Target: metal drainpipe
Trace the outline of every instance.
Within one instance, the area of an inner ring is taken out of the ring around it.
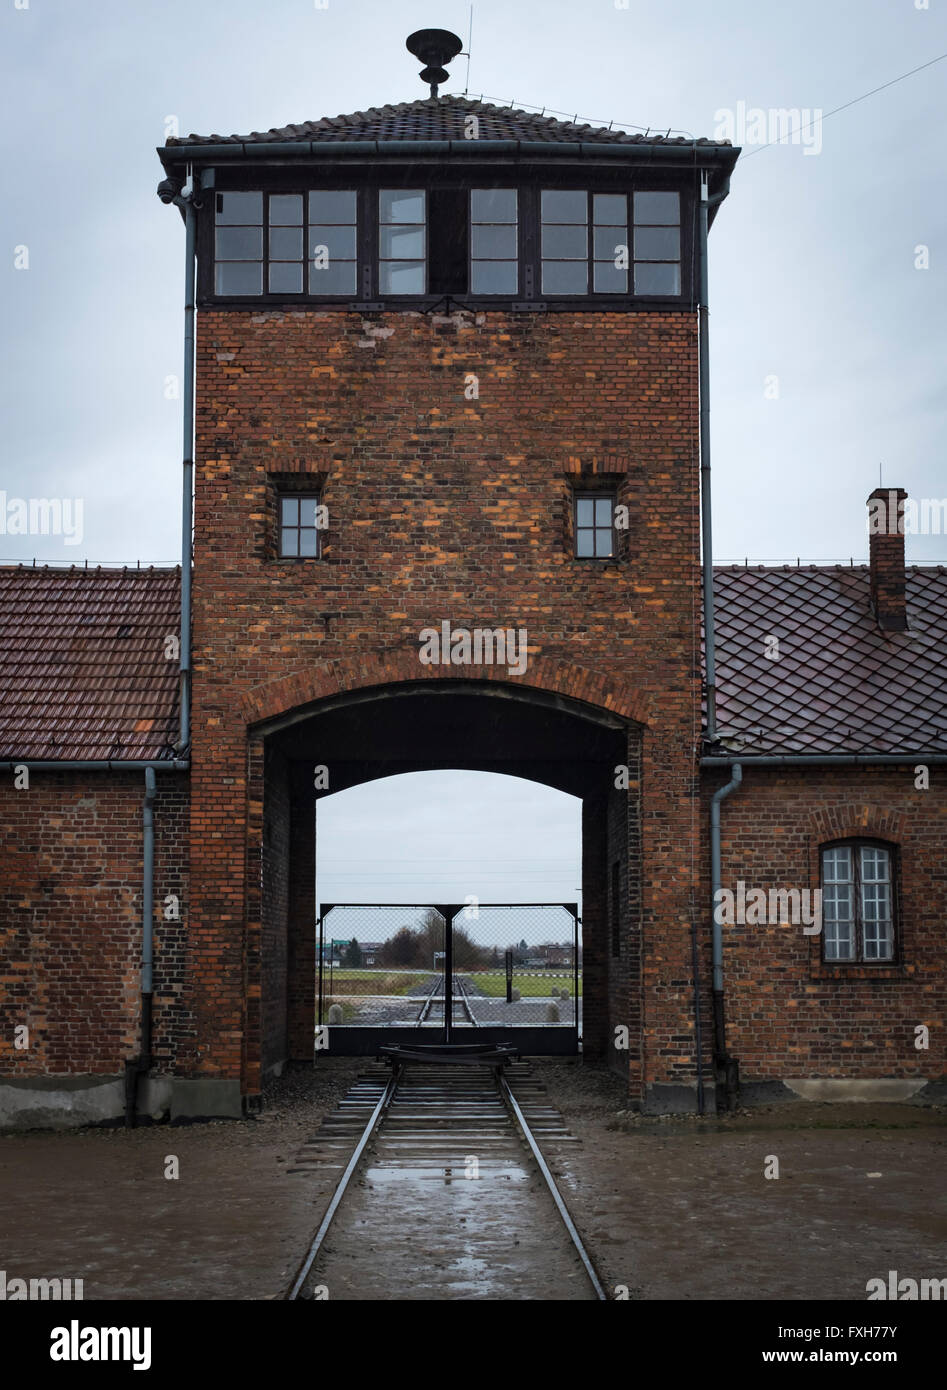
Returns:
[[[145,795],[143,807],[143,830],[144,834],[141,981],[141,1050],[139,1056],[125,1060],[125,1126],[131,1128],[136,1126],[138,1079],[149,1071],[151,1063],[152,1032],[153,967],[154,861],[154,818],[153,807],[156,790],[155,770],[149,766],[145,771]]]
[[[702,567],[706,704],[706,742],[712,746],[716,741],[716,696],[712,513],[711,494],[709,311],[709,266],[708,241],[710,208],[723,200],[729,192],[730,180],[727,175],[720,191],[711,197],[709,193],[709,172],[703,168],[700,172],[700,190],[698,236],[699,284],[698,308],[699,322],[699,433]],[[726,1056],[723,1001],[722,964],[722,939],[714,911],[716,899],[712,896],[714,982],[713,1002],[715,1071],[723,1064],[727,1077],[728,1108],[738,1085],[735,1067]],[[695,1002],[695,1040],[697,1055],[697,1087],[698,1113],[704,1113],[702,1030],[700,1014],[699,966],[695,922],[692,934],[692,950]],[[713,892],[719,887],[720,861],[719,824],[719,803],[740,781],[739,765],[733,769],[737,780],[715,794],[711,804],[711,840]]]
[[[711,197],[709,193],[709,172],[701,169],[701,192],[699,207],[699,393],[700,426],[699,435],[704,628],[707,719],[706,741],[712,745],[716,740],[716,698],[712,515],[711,494],[709,311],[708,237],[710,208],[723,200],[729,192],[730,181],[728,176],[719,192]]]
[[[179,751],[186,754],[190,741],[191,648],[191,551],[192,545],[194,442],[195,286],[196,278],[196,217],[192,168],[188,165],[188,188],[170,200],[184,212],[185,233],[184,379],[183,384],[183,458],[180,664],[180,718]]]
[[[712,913],[713,1011],[715,1068],[718,1080],[722,1071],[725,1083],[726,1110],[735,1109],[739,1083],[738,1060],[729,1056],[726,1045],[725,1027],[722,924],[716,911],[721,881],[720,808],[723,800],[742,784],[742,766],[735,762],[731,768],[731,780],[718,789],[711,798],[710,813]]]

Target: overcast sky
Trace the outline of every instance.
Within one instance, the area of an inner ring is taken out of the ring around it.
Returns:
[[[452,0],[317,0],[0,0],[3,200],[3,460],[0,487],[8,496],[83,498],[83,541],[0,535],[1,559],[174,562],[180,554],[180,402],[165,400],[165,381],[181,370],[183,232],[181,218],[153,195],[161,170],[154,151],[175,118],[182,133],[241,133],[426,95],[403,39],[417,27],[448,27],[467,39],[470,5]],[[880,477],[919,498],[947,497],[944,314],[947,215],[944,146],[946,61],[818,123],[797,144],[747,147],[711,236],[711,326],[715,550],[717,558],[866,558],[865,499]],[[792,108],[809,117],[842,105],[947,51],[947,0],[821,0],[749,5],[743,0],[617,0],[475,0],[469,86],[472,94],[624,126],[719,136],[726,112]],[[488,816],[497,850],[536,859],[575,855],[570,831],[528,835],[520,807]],[[947,538],[908,537],[909,561],[947,563]],[[464,91],[467,59],[456,59],[447,92]],[[393,824],[386,824],[383,854],[400,857]],[[28,247],[29,269],[15,269],[17,247]]]

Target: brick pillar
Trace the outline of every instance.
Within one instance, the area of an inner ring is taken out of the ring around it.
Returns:
[[[315,877],[316,816],[313,794],[303,795],[297,790],[293,797],[291,812],[288,925],[288,1013],[289,1055],[292,1060],[313,1061],[317,982]]]
[[[606,1054],[608,1038],[607,884],[606,849],[607,798],[603,797],[584,797],[582,811],[582,871],[583,893],[582,917],[583,967],[583,1055],[602,1059]]]
[[[870,594],[872,606],[879,627],[885,630],[899,631],[907,629],[905,586],[905,554],[903,509],[907,494],[905,490],[877,488],[868,498],[869,514]]]

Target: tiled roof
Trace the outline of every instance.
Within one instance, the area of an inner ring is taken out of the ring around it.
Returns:
[[[868,567],[715,568],[718,724],[722,749],[749,757],[769,753],[947,751],[947,568],[907,569],[908,632],[881,632],[870,613]],[[32,569],[0,566],[0,758],[122,760],[171,757],[177,731],[178,663],[165,657],[165,640],[179,628],[179,570]],[[778,638],[778,659],[766,658],[767,638]]]
[[[715,592],[718,728],[722,749],[746,754],[785,753],[947,751],[947,568],[908,567],[906,580],[908,632],[881,632],[870,611],[868,567],[801,567],[715,568]],[[765,638],[778,639],[778,659],[767,659]]]
[[[0,571],[0,759],[64,760],[163,759],[175,756],[171,745],[177,736],[178,662],[165,656],[166,639],[179,633],[179,569],[68,569],[1,566]]]
[[[690,146],[696,142],[682,136],[670,137],[629,133],[612,129],[564,121],[510,107],[501,107],[462,96],[447,95],[385,106],[245,135],[192,135],[168,140],[168,145],[187,145],[305,141],[378,141],[465,138],[464,118],[472,113],[479,117],[479,139],[615,144],[668,145]],[[699,139],[697,145],[721,145],[729,142]]]

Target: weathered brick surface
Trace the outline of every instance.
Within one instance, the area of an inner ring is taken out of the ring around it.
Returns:
[[[724,926],[728,1047],[740,1059],[741,1079],[751,1081],[796,1077],[889,1077],[942,1079],[947,1069],[943,1039],[947,1012],[943,925],[947,908],[944,844],[947,839],[947,781],[942,770],[932,766],[930,790],[915,790],[913,768],[808,768],[804,773],[746,768],[742,787],[722,803],[722,882],[734,891],[739,878],[750,888],[819,888],[819,847],[831,841],[862,836],[887,842],[897,848],[901,959],[896,965],[823,964],[820,938],[804,936],[801,926]],[[930,1049],[915,1050],[915,1027],[923,1023],[930,1028]],[[703,965],[705,976],[711,965],[708,948]],[[707,818],[703,816],[705,850]]]
[[[202,1074],[249,1077],[259,1029],[254,944],[260,912],[246,897],[244,865],[256,866],[265,815],[246,783],[248,725],[339,692],[382,683],[459,677],[511,681],[580,699],[654,727],[645,738],[642,777],[649,793],[636,826],[634,893],[640,895],[641,935],[666,944],[642,966],[643,997],[656,1005],[641,1070],[652,1080],[686,1067],[689,1004],[673,954],[689,931],[696,691],[697,493],[695,321],[687,313],[419,315],[204,310],[199,317],[194,642],[192,993],[198,1018],[194,1067]],[[446,619],[455,626],[528,628],[531,665],[521,679],[496,668],[423,667],[417,660],[420,630]],[[631,519],[620,565],[591,565],[572,558],[572,484],[606,472],[614,477]],[[281,486],[308,480],[321,487],[330,520],[320,560],[288,562],[277,559],[276,496]],[[470,372],[478,377],[479,399],[464,395]],[[616,979],[613,1009],[628,996]]]
[[[4,774],[0,795],[0,1062],[4,1074],[18,1076],[121,1072],[125,1059],[139,1052],[144,777],[141,773],[55,773],[34,771],[28,789],[14,790],[12,774]],[[174,1070],[178,1043],[190,1026],[184,990],[187,919],[187,780],[179,774],[161,774],[155,800],[155,996],[154,1049],[156,1070]],[[165,920],[164,899],[171,893],[180,899],[180,920]],[[29,1028],[29,1049],[14,1048],[14,1028],[23,1023]]]

